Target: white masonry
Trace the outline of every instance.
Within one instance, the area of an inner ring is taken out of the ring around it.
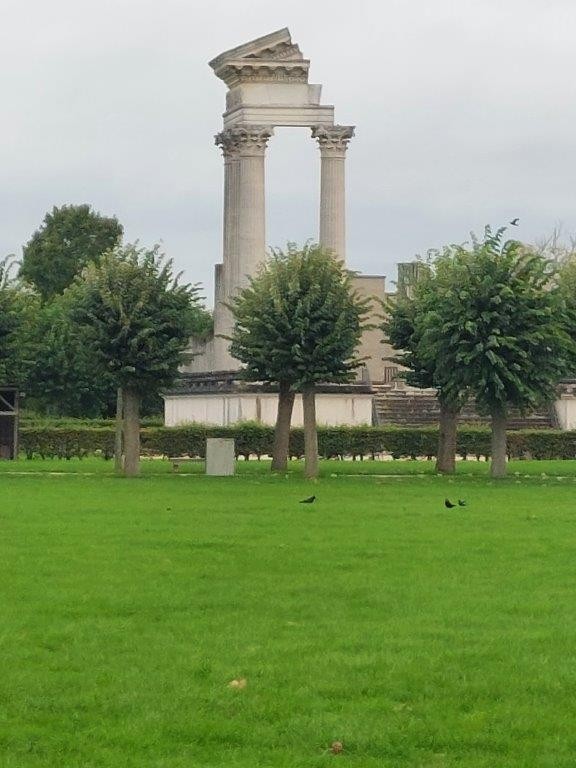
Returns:
[[[224,306],[256,271],[266,254],[265,187],[265,155],[268,142],[277,126],[309,127],[319,144],[321,157],[321,181],[319,242],[341,259],[345,260],[345,159],[347,146],[354,133],[354,127],[334,125],[334,107],[320,104],[321,85],[308,84],[309,60],[304,59],[297,45],[292,43],[288,29],[283,29],[222,53],[209,63],[215,73],[228,87],[222,132],[216,136],[216,143],[222,150],[224,162],[223,262],[217,265],[215,279],[214,344],[210,369],[215,371],[238,370],[239,364],[228,352],[229,342],[219,334],[230,335],[233,325],[231,312]]]

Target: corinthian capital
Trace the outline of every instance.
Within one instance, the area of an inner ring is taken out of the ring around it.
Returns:
[[[244,125],[242,126],[235,126],[229,129],[234,134],[236,143],[237,151],[240,156],[264,156],[269,138],[273,135],[273,130],[270,126],[254,125]]]
[[[349,141],[353,137],[355,126],[349,126],[333,125],[331,126],[320,125],[312,127],[312,137],[318,140],[320,151],[323,156],[329,156],[342,157],[345,155]]]
[[[264,155],[267,145],[268,140],[273,134],[273,130],[270,126],[250,125],[244,125],[240,126],[233,126],[218,133],[215,137],[215,144],[221,148],[225,159],[233,159],[241,156]]]
[[[236,157],[238,153],[238,148],[237,139],[232,129],[228,129],[218,133],[215,137],[215,144],[221,148],[225,160]]]

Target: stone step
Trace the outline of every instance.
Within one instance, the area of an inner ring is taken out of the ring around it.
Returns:
[[[418,390],[411,388],[402,389],[398,390],[386,385],[375,385],[374,409],[378,425],[384,425],[388,424],[414,427],[436,425],[441,411],[434,390]],[[508,429],[541,428],[550,428],[554,426],[551,413],[546,407],[524,416],[516,411],[511,411],[508,423]],[[468,403],[463,409],[458,418],[460,424],[490,424],[489,417],[479,415],[475,409],[473,403]]]

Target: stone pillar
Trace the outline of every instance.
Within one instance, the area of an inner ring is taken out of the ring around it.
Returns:
[[[320,125],[312,128],[312,137],[318,139],[321,155],[320,227],[319,243],[332,251],[341,259],[345,261],[345,157],[348,144],[354,133],[354,126],[342,126],[336,125],[330,126]]]
[[[266,216],[265,203],[265,153],[268,140],[273,135],[273,129],[267,126],[245,125],[233,129],[236,135],[238,158],[236,240],[232,275],[233,291],[240,289],[247,284],[247,276],[252,276],[265,258],[266,252],[265,225]]]
[[[222,302],[227,302],[233,293],[233,271],[235,247],[235,237],[237,228],[238,164],[237,142],[234,130],[228,129],[216,135],[215,140],[216,145],[221,147],[224,160],[224,207],[223,230],[223,259],[221,264],[216,265],[215,276],[214,337],[214,366],[216,370],[225,370],[236,366],[227,351],[229,343],[226,339],[221,339],[220,334],[230,335],[233,327],[232,313]]]
[[[240,364],[228,353],[229,341],[219,338],[219,334],[230,335],[234,324],[231,312],[224,306],[247,281],[245,275],[252,275],[265,257],[265,148],[273,131],[270,127],[246,125],[227,129],[216,136],[216,144],[222,148],[224,159],[224,210],[223,233],[223,263],[218,271],[219,283],[215,297],[214,320],[215,337],[214,342],[214,365],[216,370],[236,370]]]

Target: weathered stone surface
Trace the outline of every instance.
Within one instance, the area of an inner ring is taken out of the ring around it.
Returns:
[[[209,62],[215,73],[228,87],[223,131],[216,135],[216,143],[222,150],[224,161],[224,185],[223,262],[219,272],[215,300],[215,336],[213,344],[213,361],[216,370],[237,369],[239,365],[228,352],[229,343],[220,337],[231,335],[234,320],[226,304],[247,282],[264,259],[266,250],[265,207],[265,151],[276,126],[308,126],[319,143],[321,154],[320,241],[340,258],[345,259],[345,155],[348,144],[354,133],[354,127],[334,125],[333,106],[320,104],[321,86],[308,83],[309,61],[304,58],[297,44],[292,42],[288,29],[284,28],[224,52]],[[199,359],[191,368],[198,371]]]
[[[236,125],[255,124],[274,126],[311,126],[322,123],[333,124],[334,108],[330,105],[320,105],[321,86],[308,83],[309,60],[304,58],[297,44],[292,43],[289,30],[285,28],[224,52],[209,63],[215,73],[229,88],[226,98],[225,127]]]
[[[206,474],[214,476],[229,476],[234,475],[235,469],[235,448],[233,439],[225,438],[208,438],[206,449]]]
[[[341,259],[345,259],[345,160],[347,147],[354,134],[354,126],[334,125],[334,106],[321,104],[322,85],[308,83],[309,62],[292,40],[288,29],[284,28],[224,52],[210,62],[210,66],[227,87],[223,129],[214,139],[222,152],[224,163],[223,255],[221,264],[216,265],[215,285],[214,336],[201,347],[191,344],[191,358],[183,369],[196,383],[187,390],[165,392],[166,424],[177,424],[192,420],[217,424],[228,424],[251,418],[271,425],[276,418],[277,394],[263,386],[241,387],[220,381],[219,375],[236,375],[241,365],[230,355],[228,339],[233,330],[233,317],[226,305],[256,272],[266,253],[265,192],[265,158],[267,146],[276,126],[295,126],[312,128],[312,138],[318,141],[321,157],[320,221],[319,241]],[[364,424],[372,420],[371,390],[368,383],[349,386],[331,385],[318,393],[318,422],[325,424]],[[302,424],[301,401],[296,397],[293,424]],[[202,385],[199,380],[205,373],[208,378]],[[383,293],[384,281],[376,286]]]
[[[222,426],[229,426],[242,421],[254,421],[271,426],[275,425],[278,405],[278,397],[276,393],[261,391],[200,393],[185,395],[164,395],[165,403],[165,426],[178,426],[193,422]],[[326,426],[357,425],[368,425],[372,423],[372,395],[369,391],[356,393],[340,391],[335,387],[333,393],[320,393],[316,395],[317,424]],[[303,426],[302,398],[299,394],[295,400],[292,422],[293,427]]]
[[[329,249],[341,259],[345,261],[346,251],[345,212],[345,158],[348,145],[354,134],[354,126],[344,126],[334,125],[330,126],[320,125],[312,128],[312,136],[318,140],[321,154],[320,228],[319,243]]]

